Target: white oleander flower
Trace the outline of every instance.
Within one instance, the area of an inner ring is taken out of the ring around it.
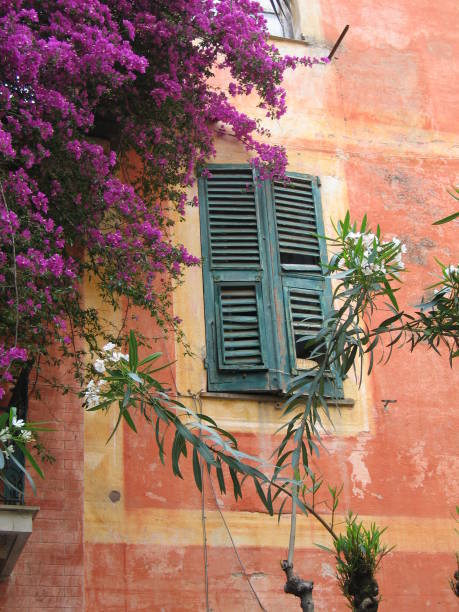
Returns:
[[[116,363],[120,361],[120,359],[127,361],[129,360],[129,356],[120,352],[121,351],[113,351],[112,355],[110,356],[110,360]]]
[[[116,346],[114,343],[110,342],[104,346],[102,350],[106,352],[109,352],[114,351],[112,350],[116,348]]]
[[[102,374],[106,371],[104,359],[97,359],[94,363],[94,368],[97,372]]]
[[[376,238],[375,234],[374,234],[370,232],[362,235],[362,244],[368,249],[369,247],[373,247],[374,242]]]
[[[17,417],[15,416],[13,416],[12,421],[12,425],[13,427],[22,428],[24,425],[25,424],[23,419],[17,419]]]
[[[86,394],[86,403],[88,407],[88,408],[92,408],[100,403],[100,397],[97,393]]]
[[[85,401],[89,409],[93,407],[100,403],[100,398],[96,384],[94,380],[90,380],[88,384],[84,393]]]
[[[4,427],[0,432],[0,442],[6,443],[4,442],[6,442],[12,438],[12,435],[8,427]]]

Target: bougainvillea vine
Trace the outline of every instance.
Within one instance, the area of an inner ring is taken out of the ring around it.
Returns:
[[[82,306],[79,289],[84,273],[97,279],[103,298],[117,308],[121,299],[145,308],[164,326],[177,324],[170,314],[170,294],[185,267],[198,264],[199,260],[171,238],[172,219],[183,216],[187,202],[186,190],[193,182],[197,169],[215,153],[215,134],[224,129],[242,143],[264,176],[282,175],[287,163],[283,148],[267,144],[262,124],[235,109],[233,97],[255,93],[268,117],[279,118],[285,111],[285,93],[281,86],[284,70],[300,65],[311,66],[327,59],[283,57],[268,41],[265,23],[259,3],[241,0],[0,0],[0,51],[2,58],[0,89],[0,379],[9,383],[25,361],[48,355],[48,347],[57,342],[64,353],[76,355],[75,334],[89,341],[101,332],[102,323],[98,314]],[[217,70],[228,72],[227,89],[211,83]]]

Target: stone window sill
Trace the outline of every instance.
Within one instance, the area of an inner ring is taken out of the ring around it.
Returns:
[[[9,505],[0,505],[0,580],[5,580],[10,576],[25,545],[32,532],[32,525],[35,517],[39,510],[39,507],[33,507]]]

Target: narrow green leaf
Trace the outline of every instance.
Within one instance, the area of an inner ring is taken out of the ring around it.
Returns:
[[[162,354],[161,352],[157,352],[148,356],[141,360],[138,364],[139,367],[145,365],[150,362],[155,360],[159,358]]]
[[[136,433],[137,433],[137,431],[135,425],[129,412],[127,408],[126,408],[122,410],[122,415],[123,417],[126,421],[129,427]]]
[[[133,372],[128,372],[128,375],[131,379],[140,384],[143,384],[144,381],[142,379],[137,373]]]
[[[122,418],[122,411],[121,402],[119,402],[119,412],[118,416],[117,421],[109,437],[106,442],[106,444],[108,444],[116,432],[118,428]]]
[[[160,419],[158,418],[156,419],[155,430],[155,436],[161,462],[164,466],[164,455],[163,444],[164,436],[161,440],[160,437]]]
[[[138,349],[137,340],[135,334],[133,330],[131,330],[129,336],[129,365],[131,371],[136,371],[138,364]]]
[[[217,460],[216,472],[219,486],[221,492],[224,494],[226,493],[226,488],[225,483],[224,476],[221,462],[219,457]]]
[[[279,509],[278,512],[278,524],[279,524],[282,513],[282,511],[288,499],[288,497],[285,497],[281,504]]]
[[[183,438],[180,433],[176,430],[173,443],[171,456],[173,473],[177,476],[183,479],[179,466],[179,462],[180,456],[182,452],[182,446],[184,442]]]
[[[42,479],[44,479],[44,476],[42,471],[38,464],[25,445],[21,443],[17,442],[17,445],[21,450],[29,462]]]
[[[389,283],[385,277],[383,282],[388,296],[394,307],[398,310],[399,310],[399,308],[398,304],[394,295],[394,293]]]
[[[236,471],[233,467],[230,467],[229,470],[230,474],[233,484],[233,489],[235,500],[237,500],[239,496],[240,497],[242,498],[242,493]]]
[[[454,220],[459,217],[459,212],[456,212],[451,214],[446,217],[439,220],[433,223],[433,225],[439,225],[447,223]]]
[[[33,491],[34,495],[38,494],[37,493],[35,484],[32,478],[28,472],[24,467],[16,458],[14,455],[10,455],[9,458],[24,474],[28,481]]]
[[[254,482],[257,493],[263,504],[266,508],[268,512],[272,517],[273,513],[272,503],[269,503],[267,498],[259,482],[256,478],[253,478],[253,482]]]
[[[201,467],[200,465],[198,453],[196,448],[194,448],[193,451],[193,471],[196,484],[200,492],[201,491],[202,493],[202,480]]]

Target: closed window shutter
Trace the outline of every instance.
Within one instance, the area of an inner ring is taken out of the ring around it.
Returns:
[[[290,370],[291,375],[303,374],[313,367],[315,362],[320,362],[320,356],[316,355],[311,356],[314,346],[306,344],[318,334],[323,324],[325,314],[331,306],[331,290],[329,280],[324,278],[322,264],[327,262],[326,248],[323,236],[324,232],[318,182],[315,177],[296,175],[290,175],[288,182],[274,181],[271,188],[279,256],[278,262],[284,302],[288,343],[289,362],[287,366]],[[341,396],[341,385],[334,380],[333,372],[330,372],[325,387],[326,395]]]
[[[273,318],[270,314],[271,303],[267,274],[266,255],[263,244],[260,222],[259,195],[255,188],[252,168],[244,167],[220,167],[210,167],[211,177],[200,179],[201,226],[204,262],[203,267],[207,346],[208,389],[218,391],[262,391],[275,388],[276,384],[274,373],[271,322]]]
[[[318,334],[331,302],[329,282],[324,279],[321,262],[326,262],[326,248],[322,237],[324,233],[317,178],[305,175],[289,174],[289,181],[266,181],[261,185],[253,170],[246,165],[209,166],[211,177],[199,179],[199,191],[202,247],[207,358],[206,359],[208,390],[234,392],[285,391],[293,378],[310,370],[312,361],[320,361],[320,355],[312,354],[306,342]],[[325,393],[337,397],[339,393],[331,371]]]

